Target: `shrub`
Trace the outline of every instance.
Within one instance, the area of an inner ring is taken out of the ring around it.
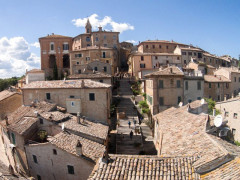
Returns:
[[[238,146],[240,146],[240,142],[236,141],[233,142]]]
[[[146,101],[140,101],[139,104],[140,108],[148,108],[149,107]]]
[[[142,94],[146,102],[146,93],[144,93]]]
[[[150,112],[150,109],[148,108],[143,108],[142,111],[142,113],[147,114],[151,113]]]

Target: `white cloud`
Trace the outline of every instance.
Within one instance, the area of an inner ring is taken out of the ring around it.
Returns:
[[[89,20],[91,24],[93,29],[97,29],[100,26],[104,28],[107,26],[111,26],[112,29],[110,30],[122,33],[124,31],[130,30],[134,30],[134,26],[131,25],[127,23],[118,23],[112,20],[113,19],[109,16],[105,16],[103,19],[99,19],[99,16],[97,14],[93,14],[88,18],[84,18],[73,19],[72,21],[75,26],[80,27],[85,27],[85,25],[87,21],[87,19],[89,19]]]
[[[128,40],[125,42],[134,43],[132,44],[137,44],[138,42],[139,41],[132,40]]]
[[[3,37],[1,38],[0,39],[0,78],[6,78],[16,76],[21,76],[25,74],[26,69],[30,70],[31,69],[36,68],[40,68],[40,57],[39,57],[30,51],[30,48],[31,44],[30,44],[22,37],[15,37],[11,38]]]
[[[36,48],[40,48],[40,43],[38,42],[34,42],[36,43],[31,43],[30,46],[32,46]]]

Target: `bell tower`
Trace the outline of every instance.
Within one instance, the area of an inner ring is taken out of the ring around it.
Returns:
[[[91,33],[92,31],[92,27],[88,18],[87,21],[85,28],[85,33]]]

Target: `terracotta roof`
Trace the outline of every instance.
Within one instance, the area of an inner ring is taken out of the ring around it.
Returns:
[[[203,169],[200,171],[204,171],[207,166],[210,171],[209,164],[212,164],[211,168],[215,168],[213,164],[224,159],[229,157],[233,157],[240,154],[240,148],[227,142],[222,140],[219,138],[212,135],[206,133],[206,127],[208,118],[208,114],[194,114],[187,111],[187,106],[184,106],[180,108],[171,108],[158,114],[154,116],[154,119],[158,121],[159,127],[159,131],[162,136],[161,149],[160,148],[161,155],[168,156],[179,156],[183,155],[192,156],[198,156],[201,158],[194,163],[194,167],[198,169]],[[189,104],[191,108],[194,108],[194,105]]]
[[[92,73],[90,72],[88,73],[76,74],[70,75],[69,74],[68,79],[93,79],[97,78],[95,79],[104,78],[111,78],[112,76],[108,74],[101,72],[96,72]]]
[[[18,94],[18,93],[7,90],[3,90],[5,91],[1,91],[0,94],[0,101],[4,100],[4,99],[8,98],[13,95]]]
[[[131,53],[131,56],[135,55],[142,56],[146,55],[153,56],[181,56],[179,54],[169,53],[150,53],[146,52],[142,53],[137,51],[138,52],[135,52]]]
[[[28,179],[17,174],[12,175],[9,171],[9,167],[8,167],[0,161],[0,179],[3,180],[26,180]]]
[[[60,38],[72,38],[72,37],[60,35],[55,34],[52,34],[48,35],[44,37],[39,38],[39,39],[43,39],[50,38],[48,39],[53,38],[57,38],[55,39]]]
[[[38,113],[40,114],[40,116],[49,121],[54,121],[56,122],[65,120],[70,117],[70,114],[65,114],[61,112],[57,111],[53,111],[55,112],[42,112]]]
[[[184,76],[184,74],[178,67],[174,66],[169,66],[171,67],[168,67],[162,70],[160,70],[156,72],[145,75],[145,77],[149,77],[160,76],[168,75],[169,77],[169,75],[174,76]]]
[[[31,73],[44,73],[44,71],[40,69],[33,69],[29,71],[28,70],[26,74]]]
[[[106,140],[108,135],[108,131],[109,127],[98,122],[95,122],[89,121],[85,119],[81,124],[77,123],[77,118],[78,117],[74,116],[72,118],[67,121],[66,121],[60,124],[64,124],[64,127],[67,129],[89,135],[95,137],[102,138],[100,139]]]
[[[239,157],[231,161],[226,163],[219,167],[217,169],[205,174],[201,175],[201,179],[206,180],[210,180],[214,179],[219,180],[238,180],[240,176],[240,159]]]
[[[204,51],[202,49],[191,47],[180,47],[180,49],[184,50],[197,51]]]
[[[20,107],[15,111],[8,116],[8,120],[9,124],[16,122],[20,119],[24,117],[37,117],[35,111],[37,111],[39,113],[44,111],[47,112],[52,110],[56,108],[56,104],[53,104],[49,103],[42,101],[44,102],[41,102],[35,103],[34,107],[26,106],[22,106]]]
[[[197,180],[200,179],[199,174],[195,173],[194,169],[192,165],[197,158],[195,157],[165,157],[149,156],[127,155],[110,155],[109,163],[104,163],[103,161],[99,160],[94,169],[89,177],[89,180],[100,180],[104,179],[115,180],[120,179],[118,180],[129,179],[135,180],[166,179],[170,180],[179,179],[193,179]]]
[[[231,82],[231,80],[230,80],[225,77],[221,75],[205,75],[204,77],[204,81],[209,82]]]
[[[38,118],[30,117],[24,117],[15,122],[9,125],[8,128],[13,131],[16,132],[21,135],[25,135],[25,134],[28,130],[29,129],[33,126],[37,124],[36,123],[38,120]]]
[[[107,88],[111,87],[111,86],[107,84],[94,81],[90,80],[65,80],[67,81],[62,80],[59,80],[55,81],[35,81],[25,85],[22,89],[41,89],[58,88],[62,89],[67,88],[78,88],[76,89],[83,88]]]
[[[206,52],[202,54],[205,56],[207,56],[215,58],[220,58],[215,55],[213,55],[209,53]]]
[[[78,140],[79,140],[82,145],[83,151],[83,155],[93,160],[93,161],[97,161],[97,159],[101,157],[105,151],[105,146],[101,144],[97,143],[81,137],[70,133],[68,132],[62,132],[52,137],[48,138],[49,142],[66,151],[74,155],[79,156],[76,151],[76,147]]]

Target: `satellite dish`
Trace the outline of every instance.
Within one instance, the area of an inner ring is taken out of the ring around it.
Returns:
[[[182,107],[183,105],[183,103],[181,101],[179,104],[179,107]]]
[[[205,100],[203,99],[201,99],[201,105],[205,104]]]
[[[214,119],[214,124],[216,127],[220,127],[222,125],[223,119],[221,115],[217,115]]]
[[[62,129],[64,132],[64,122],[62,125]]]

